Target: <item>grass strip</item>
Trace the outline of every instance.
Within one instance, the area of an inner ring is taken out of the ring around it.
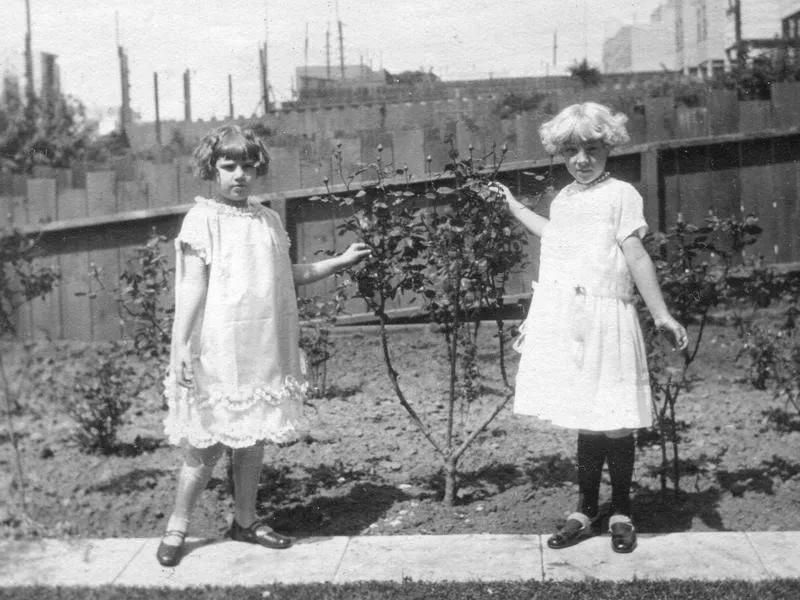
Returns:
[[[0,600],[302,600],[481,600],[495,598],[505,600],[647,600],[675,599],[688,600],[784,600],[790,598],[800,598],[800,579],[776,579],[756,582],[734,580],[714,581],[681,580],[613,582],[593,581],[569,582],[424,582],[407,580],[403,582],[365,582],[341,584],[273,584],[261,586],[197,587],[183,589],[140,587],[101,586],[95,587],[78,586],[70,587],[25,586],[0,588]]]

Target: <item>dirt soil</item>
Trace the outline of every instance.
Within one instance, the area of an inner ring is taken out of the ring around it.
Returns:
[[[442,505],[441,461],[395,398],[383,363],[376,331],[363,329],[335,335],[336,349],[328,370],[329,397],[313,400],[317,419],[311,432],[300,441],[283,447],[268,447],[261,481],[258,510],[280,531],[295,536],[488,533],[545,533],[554,530],[576,503],[575,434],[525,417],[514,416],[508,404],[466,454],[461,464],[458,498],[454,508]],[[638,448],[633,499],[635,522],[641,532],[800,529],[800,422],[779,409],[770,392],[754,390],[733,360],[740,343],[733,329],[715,326],[706,331],[702,350],[691,371],[692,387],[680,398],[678,410],[684,470],[679,497],[661,495],[658,473],[661,452],[656,444]],[[57,403],[37,400],[36,381],[29,384],[13,423],[20,436],[29,519],[22,518],[18,505],[7,500],[20,497],[7,424],[0,431],[0,538],[39,536],[116,537],[152,537],[160,535],[172,508],[180,452],[164,443],[161,424],[164,414],[156,394],[144,394],[127,413],[118,452],[107,456],[82,453],[71,438],[73,425]],[[393,332],[391,340],[403,391],[439,440],[443,440],[446,411],[447,361],[441,334],[418,326]],[[190,533],[205,537],[221,536],[227,528],[232,508],[223,459],[199,504]],[[481,399],[457,415],[457,423],[473,422],[502,398],[496,338],[487,324],[481,335],[480,361],[485,385]],[[36,346],[56,362],[77,354],[68,344]],[[13,348],[4,346],[6,367],[14,374]],[[516,354],[510,351],[509,373],[516,372]],[[610,492],[606,475],[601,494],[607,499]]]

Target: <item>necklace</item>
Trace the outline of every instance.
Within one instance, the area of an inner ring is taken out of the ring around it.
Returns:
[[[580,191],[584,191],[601,183],[609,179],[611,175],[608,171],[604,171],[604,172],[593,180],[587,183],[583,184],[578,182],[574,182],[576,186]]]

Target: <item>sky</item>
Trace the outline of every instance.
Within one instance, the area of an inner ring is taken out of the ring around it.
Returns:
[[[62,91],[81,100],[95,117],[119,107],[121,95],[117,42],[125,48],[129,61],[132,109],[145,121],[155,120],[153,73],[158,72],[160,118],[183,119],[183,73],[188,68],[191,74],[192,116],[196,118],[226,117],[228,113],[228,74],[232,76],[234,113],[247,116],[260,111],[259,45],[267,40],[269,81],[276,101],[291,100],[295,70],[305,64],[306,29],[309,41],[308,64],[325,66],[325,31],[331,27],[331,64],[339,65],[337,19],[343,23],[345,64],[363,64],[396,72],[424,68],[446,80],[566,74],[569,65],[586,57],[593,66],[601,67],[602,41],[627,23],[646,23],[658,0],[318,0],[30,0],[35,77],[40,73],[39,51],[58,55]],[[0,67],[22,76],[26,19],[25,0],[4,0],[0,25]],[[554,65],[553,40],[557,31],[557,49]]]

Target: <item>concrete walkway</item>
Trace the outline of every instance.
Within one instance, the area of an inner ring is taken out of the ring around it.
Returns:
[[[186,556],[177,568],[162,568],[154,558],[159,539],[50,540],[0,543],[0,587],[37,584],[66,586],[73,585],[170,586],[236,585],[253,586],[274,583],[350,582],[362,580],[400,581],[404,578],[430,581],[563,580],[700,579],[711,580],[730,579],[761,580],[780,577],[800,578],[800,532],[717,532],[640,535],[638,548],[629,556],[612,553],[608,534],[590,539],[576,546],[556,552],[545,545],[547,535],[534,535],[366,536],[299,539],[289,550],[275,551],[227,540],[188,539]]]

